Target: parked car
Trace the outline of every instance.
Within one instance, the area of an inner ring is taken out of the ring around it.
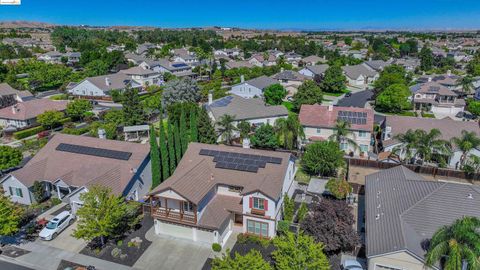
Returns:
[[[349,92],[345,94],[345,97],[350,97],[353,95],[351,94],[353,93]]]
[[[74,216],[68,211],[63,211],[48,222],[46,226],[42,230],[39,234],[39,235],[42,240],[49,241],[53,239],[58,236],[58,234],[74,222]]]
[[[345,270],[364,270],[362,266],[358,261],[351,259],[347,260],[345,260],[342,265],[342,269]]]

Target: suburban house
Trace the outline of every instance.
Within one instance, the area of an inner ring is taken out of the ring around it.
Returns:
[[[405,68],[406,71],[414,72],[416,69],[416,68],[420,66],[420,60],[416,58],[410,57],[408,58],[407,58],[393,59],[395,60],[391,63],[394,64],[399,65]]]
[[[63,56],[63,54],[57,51],[50,51],[48,52],[47,52],[38,56],[37,58],[40,62],[41,61],[52,64],[57,64],[61,63],[61,59]]]
[[[191,52],[186,49],[173,49],[172,52],[174,56],[173,57],[173,62],[178,62],[185,63],[191,66],[194,66],[199,63],[199,59],[198,58],[194,52]]]
[[[311,79],[311,78],[303,75],[298,72],[291,70],[283,70],[283,67],[280,72],[273,75],[272,78],[276,80],[287,90],[288,94],[288,96],[293,96],[297,91],[299,86],[305,81]]]
[[[276,61],[277,57],[271,54],[264,55],[262,54],[253,54],[248,60],[248,62],[255,66],[261,67],[268,66],[273,66],[277,64]]]
[[[69,101],[61,100],[55,101],[47,98],[45,99],[29,99],[25,101],[18,102],[13,105],[0,109],[0,127],[6,128],[17,129],[22,129],[27,128],[33,126],[37,124],[36,120],[37,116],[47,111],[64,111]]]
[[[130,77],[136,82],[140,84],[144,87],[151,85],[161,85],[163,82],[163,78],[162,80],[161,74],[153,70],[144,68],[139,66],[135,66],[125,70],[121,70],[120,72]]]
[[[5,83],[0,83],[0,109],[3,108],[16,104],[18,102],[26,101],[27,100],[33,98],[33,95],[28,91],[20,91],[11,87],[9,84]]]
[[[248,68],[252,68],[254,65],[247,61],[228,61],[230,62],[226,62],[225,65],[226,69],[241,68],[243,67]]]
[[[375,270],[414,270],[441,269],[436,264],[431,268],[425,267],[426,241],[430,240],[434,233],[443,226],[451,225],[455,220],[460,219],[466,216],[480,217],[480,187],[468,184],[428,180],[403,166],[398,166],[374,173],[366,176],[365,194],[366,240],[366,254],[368,261],[368,269]]]
[[[329,66],[328,64],[322,64],[318,65],[310,65],[306,66],[302,69],[298,71],[299,73],[303,75],[312,78],[316,78],[314,77],[318,76],[322,77]]]
[[[205,104],[205,108],[213,122],[217,122],[223,115],[230,115],[234,117],[234,123],[235,127],[240,121],[248,121],[252,126],[257,127],[267,124],[274,125],[276,120],[280,118],[284,118],[288,117],[288,110],[282,105],[269,106],[260,98],[252,98],[248,99],[233,94],[216,100],[211,100],[211,94],[209,94],[209,100],[207,104]],[[239,136],[238,132],[233,136]]]
[[[88,137],[62,134],[57,134],[22,168],[12,172],[5,176],[0,182],[6,195],[10,196],[12,201],[23,204],[29,205],[35,202],[32,187],[37,180],[44,185],[46,196],[55,196],[70,204],[75,212],[82,204],[80,194],[88,192],[89,188],[96,185],[104,186],[110,188],[114,194],[121,195],[131,200],[138,200],[147,194],[151,186],[151,165],[148,145]]]
[[[335,133],[335,126],[338,121],[349,122],[351,134],[347,136],[354,140],[358,147],[352,145],[345,141],[340,143],[340,149],[348,153],[352,153],[357,156],[366,156],[372,149],[372,136],[374,125],[374,114],[373,110],[369,109],[353,107],[340,107],[329,105],[328,106],[315,104],[316,105],[301,105],[299,120],[304,129],[305,139],[304,144],[316,141],[324,141],[329,140],[330,136]]]
[[[362,88],[366,88],[375,81],[379,77],[379,73],[375,70],[369,66],[364,63],[352,66],[346,66],[342,67],[342,68],[347,79],[347,84],[352,87]]]
[[[265,76],[261,76],[244,82],[244,78],[242,74],[241,78],[241,82],[239,84],[233,85],[229,93],[237,95],[246,98],[262,97],[264,89],[274,84],[278,84],[278,81],[270,77]]]
[[[151,49],[158,49],[162,47],[158,45],[146,42],[146,43],[141,44],[137,46],[135,53],[139,55],[145,54]]]
[[[190,143],[186,152],[173,175],[150,192],[151,214],[154,219],[154,227],[156,233],[195,241],[208,244],[217,243],[224,245],[233,231],[253,234],[263,237],[270,238],[276,235],[277,223],[282,217],[283,195],[293,196],[293,181],[296,170],[293,157],[290,153],[249,149],[222,145],[213,145],[197,143]]]
[[[294,66],[298,67],[298,66],[302,59],[302,56],[294,52],[289,52],[283,55],[285,61],[293,65]]]
[[[409,88],[412,93],[412,99],[414,106],[414,110],[419,110],[430,111],[434,113],[451,116],[455,116],[459,112],[463,111],[466,104],[465,100],[459,97],[457,93],[451,90],[445,86],[439,83],[431,81],[415,85]]]
[[[394,152],[395,148],[402,144],[396,139],[397,135],[406,133],[409,129],[413,130],[420,129],[428,132],[433,129],[438,129],[441,133],[441,139],[449,141],[455,137],[460,137],[463,130],[474,132],[480,137],[480,130],[478,122],[462,121],[456,121],[450,118],[437,119],[397,116],[386,116],[384,121],[381,125],[382,131],[382,144],[384,152]],[[448,158],[447,163],[450,168],[458,168],[458,167],[462,153],[459,149],[454,148],[452,156]],[[480,149],[474,149],[468,154],[480,157]]]
[[[140,62],[139,66],[145,69],[149,69],[162,74],[166,73],[170,73],[178,77],[191,76],[195,76],[196,74],[192,72],[192,67],[185,63],[181,62],[172,62],[166,59],[153,60],[147,59]]]
[[[421,83],[434,82],[442,85],[450,89],[451,90],[461,90],[461,88],[460,81],[461,77],[457,75],[451,73],[451,71],[447,71],[447,73],[438,75],[438,74],[429,75],[425,75],[420,77],[416,80],[417,83]]]
[[[79,52],[68,52],[64,54],[64,58],[65,56],[67,59],[67,63],[70,64],[74,64],[79,62],[80,61],[81,53]]]
[[[132,77],[122,72],[117,73],[86,78],[78,83],[70,83],[66,90],[70,93],[75,96],[94,98],[105,98],[110,96],[110,92],[114,90],[123,91],[129,86],[133,88],[141,88],[142,84],[132,79]]]
[[[368,61],[366,61],[363,63],[372,69],[378,72],[380,72],[387,66],[391,65],[393,61],[393,59],[387,60],[389,61],[379,60],[371,60],[371,59]]]
[[[316,65],[320,63],[324,63],[328,61],[323,57],[324,58],[315,55],[311,55],[303,58],[302,61],[305,66],[312,66]]]
[[[113,44],[111,45],[106,48],[107,52],[119,51],[121,52],[125,51],[125,45],[122,44],[122,45]]]
[[[219,49],[214,51],[214,55],[217,56],[226,56],[230,58],[235,58],[240,56],[241,50],[237,48],[232,48],[230,49]]]

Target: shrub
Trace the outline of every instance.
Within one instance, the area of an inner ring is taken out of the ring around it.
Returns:
[[[117,258],[121,256],[122,254],[122,250],[118,248],[113,248],[115,249],[112,249],[111,253],[112,257]]]
[[[348,182],[344,180],[338,179],[331,179],[327,182],[326,187],[335,198],[340,199],[345,199],[352,190],[352,188]]]
[[[221,245],[218,243],[213,243],[212,246],[212,250],[215,252],[220,252],[222,249]]]
[[[241,244],[251,243],[255,243],[265,247],[269,246],[271,243],[271,241],[269,239],[260,237],[256,235],[244,234],[239,234],[237,237],[237,242]]]
[[[35,127],[19,131],[13,133],[14,138],[18,140],[21,139],[35,135],[44,130],[44,127],[42,126],[38,126],[36,127]]]
[[[278,225],[277,230],[279,234],[284,234],[289,231],[290,223],[289,221],[283,220],[279,220],[277,225],[277,227]]]
[[[51,198],[51,199],[50,201],[52,206],[54,206],[58,205],[62,202],[61,199],[57,198]]]
[[[297,213],[297,220],[300,224],[304,219],[305,217],[308,212],[308,210],[307,206],[305,202],[302,202],[299,209]]]
[[[123,245],[123,241],[122,240],[118,240],[120,241],[117,241],[117,246],[122,246]]]

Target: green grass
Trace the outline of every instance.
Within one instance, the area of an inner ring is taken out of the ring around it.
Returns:
[[[302,168],[299,168],[296,173],[295,176],[295,180],[300,183],[304,183],[307,184],[309,183],[311,178],[310,175],[309,175],[302,170]]]
[[[49,97],[50,100],[68,100],[68,95],[66,94],[60,94],[58,95],[54,95]]]
[[[422,117],[427,118],[435,118],[435,115],[431,113],[421,112]]]
[[[409,111],[403,111],[405,112],[395,113],[385,112],[386,115],[395,115],[402,116],[417,117],[417,114],[415,112]]]
[[[347,93],[351,92],[350,90],[346,89],[345,89],[341,92],[324,92],[324,95],[329,96],[339,97],[340,96]]]
[[[290,102],[288,101],[284,101],[283,100],[282,105],[286,107],[289,112],[292,112],[293,110],[294,105]]]

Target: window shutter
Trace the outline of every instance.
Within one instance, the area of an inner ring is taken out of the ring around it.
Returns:
[[[267,211],[268,211],[268,201],[266,198],[264,201],[264,210]]]
[[[15,195],[13,194],[13,190],[11,186],[9,186],[9,191],[11,196]]]
[[[23,190],[20,188],[17,189],[18,196],[23,198]]]
[[[253,197],[249,197],[249,208],[252,208],[253,204]]]

